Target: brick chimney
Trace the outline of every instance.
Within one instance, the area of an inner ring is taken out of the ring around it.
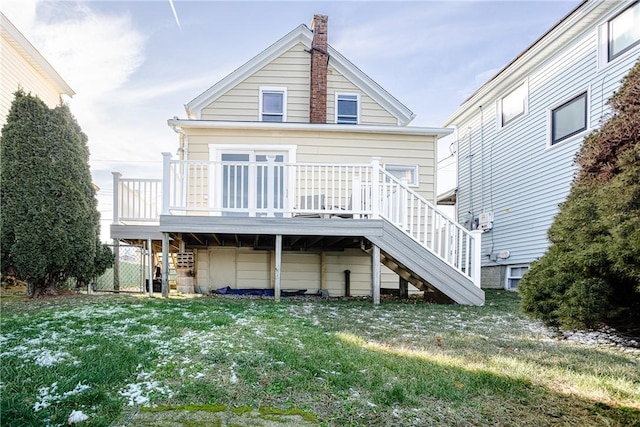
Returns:
[[[310,105],[309,116],[310,123],[326,123],[327,111],[327,74],[329,57],[328,52],[328,16],[324,15],[314,15],[311,28],[313,32],[313,37],[311,49],[311,65],[310,88]]]

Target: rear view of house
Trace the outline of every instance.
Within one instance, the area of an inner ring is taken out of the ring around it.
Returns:
[[[187,104],[185,117],[168,120],[179,140],[178,156],[165,153],[161,180],[138,180],[114,174],[114,221],[110,232],[113,240],[141,244],[163,255],[163,282],[166,295],[169,263],[186,272],[186,278],[177,277],[179,289],[206,293],[221,288],[272,289],[278,299],[281,290],[303,290],[333,295],[372,295],[375,302],[379,301],[380,289],[407,283],[435,298],[467,304],[484,304],[484,294],[479,288],[479,232],[469,232],[435,209],[436,139],[450,133],[450,129],[407,126],[414,114],[328,44],[328,17],[316,14],[310,28],[302,24]]]
[[[549,244],[546,234],[561,203],[567,198],[575,171],[574,158],[585,136],[600,126],[608,117],[607,99],[620,87],[620,82],[640,57],[640,3],[634,0],[618,1],[587,0],[583,2],[478,90],[449,117],[443,125],[456,128],[458,177],[457,190],[457,216],[468,228],[484,230],[482,249],[482,286],[514,289],[529,265],[545,252]]]

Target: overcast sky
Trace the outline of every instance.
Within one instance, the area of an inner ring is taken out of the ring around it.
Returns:
[[[329,15],[329,43],[415,113],[414,126],[439,126],[473,92],[575,7],[580,1],[224,1],[151,0],[147,1],[62,1],[2,0],[0,9],[46,58],[77,93],[68,104],[89,139],[93,180],[100,187],[99,206],[102,216],[102,237],[108,239],[108,225],[112,218],[112,171],[119,171],[126,177],[161,178],[161,151],[176,152],[178,137],[167,125],[167,119],[177,116],[185,119],[185,104],[301,24],[309,25],[314,14]]]

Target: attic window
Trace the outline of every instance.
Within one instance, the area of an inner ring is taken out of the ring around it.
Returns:
[[[636,2],[615,17],[608,21],[608,60],[611,61],[629,50],[640,43],[640,2]]]
[[[358,124],[359,120],[359,94],[336,94],[336,124]]]
[[[260,121],[267,122],[286,122],[286,106],[287,92],[286,88],[262,87],[260,89],[260,97],[259,101],[260,105]]]

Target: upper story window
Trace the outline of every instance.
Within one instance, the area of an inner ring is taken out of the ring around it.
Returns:
[[[587,92],[584,92],[579,95],[551,110],[551,144],[553,145],[580,133],[587,129]]]
[[[611,61],[629,50],[640,43],[640,2],[636,2],[607,22],[608,43],[608,61]]]
[[[498,126],[503,127],[510,123],[527,112],[528,96],[528,85],[526,81],[499,100],[499,108],[500,112],[499,117],[500,122]]]
[[[266,122],[286,122],[286,114],[287,92],[286,88],[264,87],[260,87],[260,97],[259,101],[260,107],[260,120]]]
[[[359,94],[336,94],[336,124],[358,124],[359,120]]]

